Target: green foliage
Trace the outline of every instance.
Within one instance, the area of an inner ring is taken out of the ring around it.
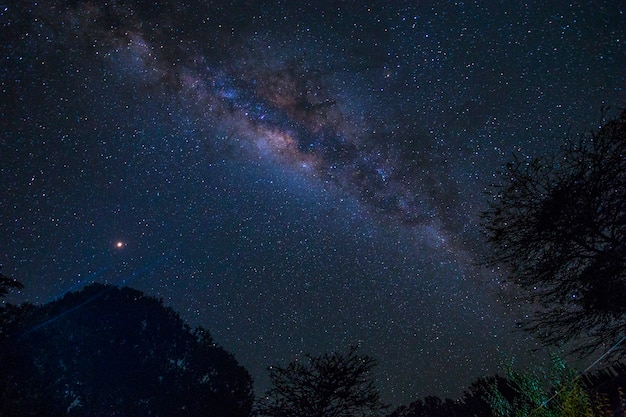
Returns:
[[[505,372],[509,382],[517,394],[512,401],[504,396],[501,390],[497,385],[493,384],[487,398],[496,417],[590,417],[599,416],[596,405],[573,369],[566,366],[562,359],[557,356],[552,356],[552,366],[547,371],[525,372],[516,371],[510,363],[507,367]]]

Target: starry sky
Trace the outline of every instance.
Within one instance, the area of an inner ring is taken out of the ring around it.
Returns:
[[[529,307],[516,300],[515,289],[501,283],[503,271],[483,269],[476,264],[487,249],[480,233],[479,212],[486,207],[485,189],[494,181],[494,173],[515,152],[532,157],[558,148],[567,135],[598,127],[603,104],[617,108],[626,105],[626,7],[622,1],[391,1],[369,3],[340,1],[206,2],[195,0],[154,2],[57,0],[0,3],[0,177],[1,271],[22,281],[26,287],[8,301],[46,303],[95,281],[131,286],[164,300],[192,325],[204,325],[254,376],[258,395],[267,387],[267,366],[288,362],[306,353],[321,354],[356,344],[378,361],[376,380],[386,402],[400,405],[427,395],[456,397],[477,377],[496,373],[501,360],[513,357],[530,360],[535,341],[514,329]]]

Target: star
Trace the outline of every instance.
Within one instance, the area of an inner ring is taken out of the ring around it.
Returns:
[[[589,8],[574,2],[507,2],[503,7],[490,7],[488,2],[384,2],[366,9],[356,1],[330,7],[324,2],[247,2],[244,10],[235,2],[216,2],[221,7],[204,7],[205,2],[161,0],[158,8],[143,2],[78,2],[61,0],[27,7],[21,2],[0,7],[0,27],[6,32],[0,76],[0,111],[3,133],[0,156],[4,192],[0,196],[0,219],[6,244],[0,250],[3,272],[24,281],[23,301],[52,299],[89,281],[126,282],[152,296],[164,298],[193,325],[202,325],[254,375],[258,394],[267,386],[267,366],[286,363],[300,353],[338,352],[358,340],[379,362],[384,400],[393,404],[408,403],[426,394],[455,397],[477,376],[494,373],[503,355],[520,357],[531,342],[514,330],[522,305],[501,303],[501,272],[477,268],[484,244],[479,232],[479,214],[486,204],[483,192],[513,150],[530,157],[560,146],[565,131],[585,132],[597,122],[601,105],[623,108],[624,16],[616,2],[599,0],[600,7]]]

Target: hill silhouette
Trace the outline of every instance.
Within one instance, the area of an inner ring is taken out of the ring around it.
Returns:
[[[250,415],[253,401],[252,380],[247,371],[239,365],[233,356],[215,343],[206,329],[191,329],[172,308],[165,307],[161,301],[133,289],[93,284],[77,292],[67,294],[59,300],[40,306],[28,304],[3,308],[0,338],[0,415],[40,416],[127,416],[195,416],[204,415],[236,417]]]

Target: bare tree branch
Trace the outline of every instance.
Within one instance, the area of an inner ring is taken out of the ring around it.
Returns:
[[[286,367],[270,367],[270,378],[272,387],[259,402],[258,411],[261,416],[282,417],[332,417],[377,416],[388,407],[380,401],[379,393],[375,386],[370,372],[376,364],[375,360],[366,355],[358,355],[356,347],[351,347],[347,354],[334,353],[317,356],[305,355],[308,363],[292,362]]]
[[[603,127],[566,144],[557,154],[536,158],[522,158],[516,155],[500,174],[501,181],[490,189],[489,208],[482,214],[483,230],[492,251],[485,260],[487,266],[506,266],[509,280],[519,286],[520,293],[533,303],[535,310],[521,326],[537,335],[544,344],[560,344],[574,341],[573,351],[584,354],[613,341],[624,331],[626,310],[626,109],[620,116],[605,123]]]

